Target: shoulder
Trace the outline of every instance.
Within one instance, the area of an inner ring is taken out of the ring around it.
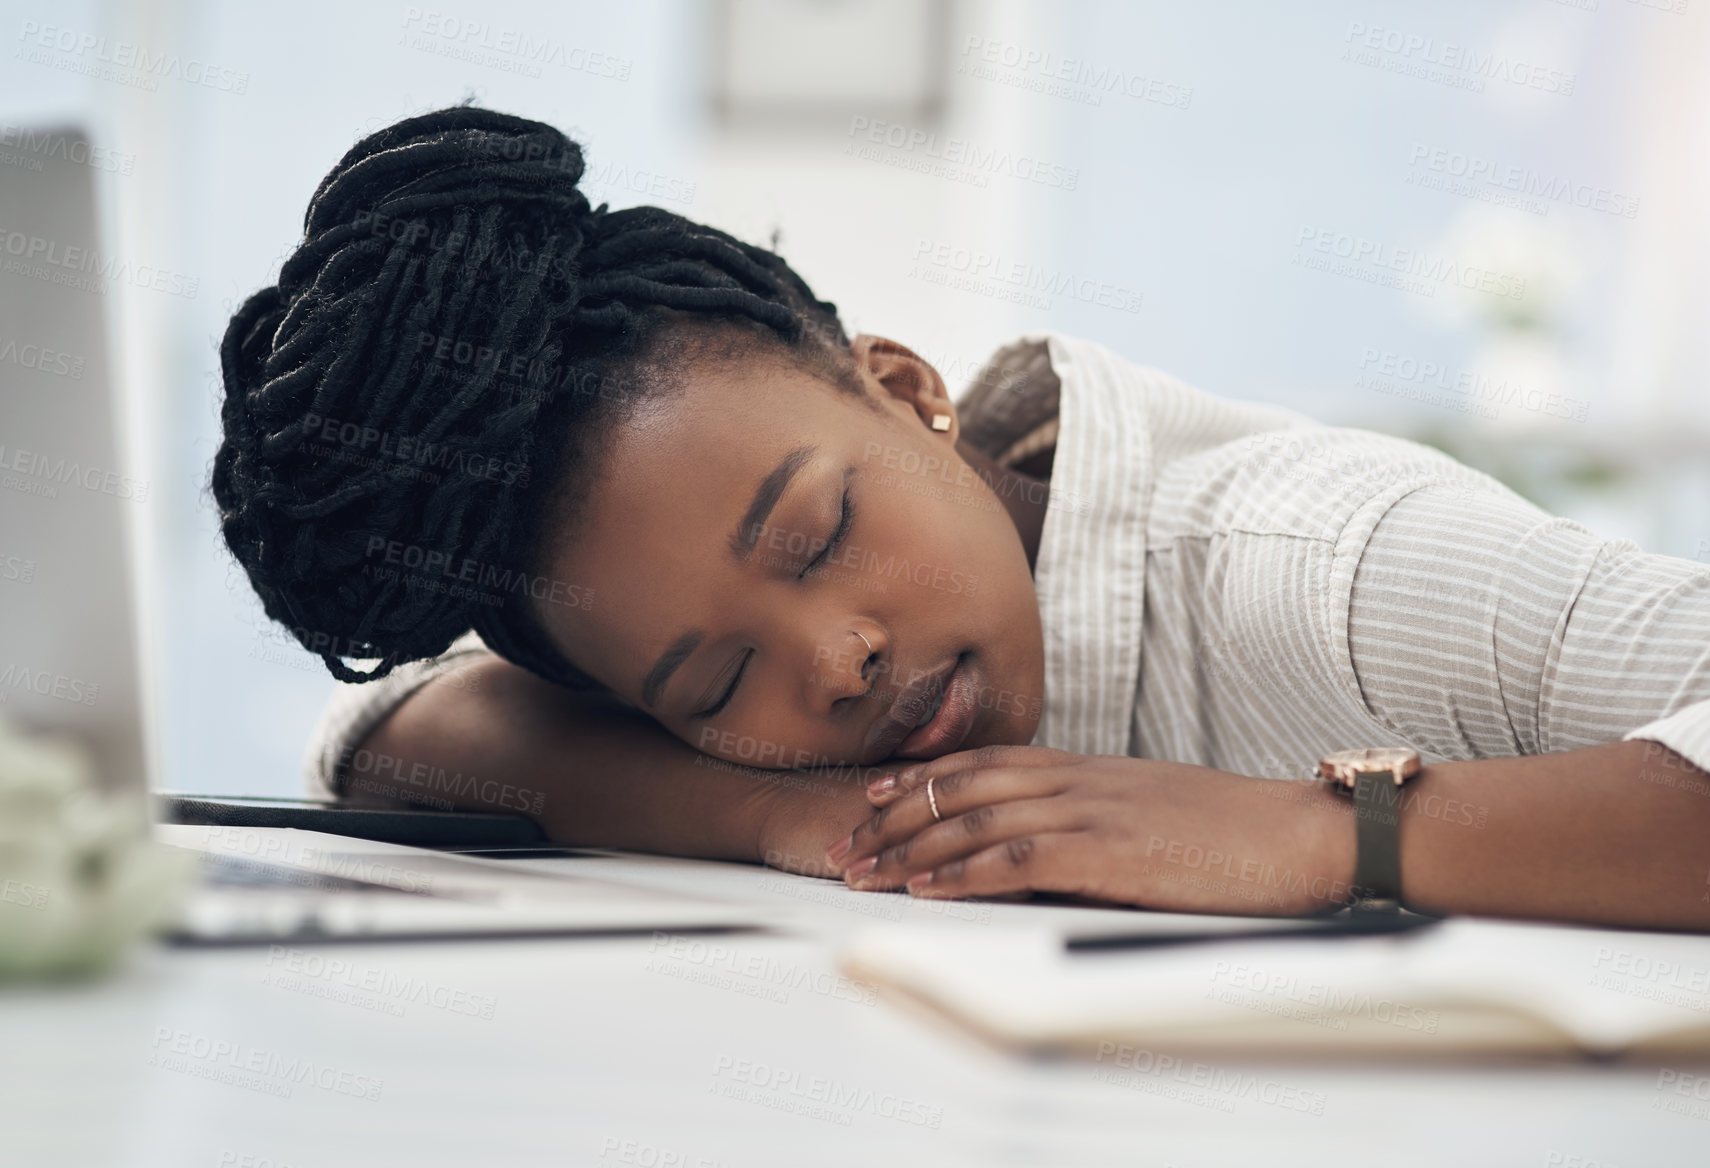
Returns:
[[[305,787],[314,798],[334,798],[342,794],[343,772],[357,746],[414,693],[433,680],[450,675],[462,666],[492,653],[474,630],[464,633],[439,657],[401,665],[387,677],[359,684],[336,682],[304,752],[302,771]],[[467,687],[475,683],[465,679],[458,684]]]
[[[1239,532],[1340,542],[1351,525],[1364,526],[1360,518],[1369,516],[1372,524],[1396,501],[1421,488],[1433,487],[1470,505],[1481,496],[1509,493],[1497,481],[1440,451],[1409,440],[1358,429],[1303,425],[1251,433],[1160,464],[1149,525],[1150,543]]]

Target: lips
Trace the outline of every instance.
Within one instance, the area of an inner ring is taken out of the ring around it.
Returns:
[[[970,655],[963,653],[902,689],[887,713],[869,733],[866,754],[872,763],[891,757],[931,758],[958,748],[971,730],[977,705],[977,669]]]

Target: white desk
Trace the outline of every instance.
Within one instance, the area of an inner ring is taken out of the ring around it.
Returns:
[[[600,856],[528,862],[770,905],[793,917],[789,933],[693,938],[710,948],[678,950],[641,937],[327,946],[295,959],[261,948],[145,950],[119,976],[88,988],[0,993],[0,1161],[8,1165],[313,1168],[341,1164],[614,1166],[985,1165],[1417,1165],[1653,1168],[1710,1164],[1710,1121],[1657,1109],[1656,1071],[1589,1066],[1502,1069],[1219,1065],[1222,1082],[1260,1083],[1260,1090],[1197,1085],[1171,1074],[1140,1076],[1140,1087],[1097,1081],[1088,1065],[1030,1062],[1001,1055],[903,1007],[838,981],[832,954],[841,935],[876,918],[940,919],[949,929],[1088,910],[1003,904],[930,905],[750,867],[639,856]],[[808,1115],[807,1084],[816,1076],[833,1081],[848,1105]],[[1322,1099],[1319,1116],[1263,1099]],[[800,1085],[766,1092],[751,1085],[775,1075]],[[310,958],[345,962],[337,975]]]

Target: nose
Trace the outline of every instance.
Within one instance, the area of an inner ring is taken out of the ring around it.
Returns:
[[[808,705],[817,712],[829,714],[840,700],[866,696],[883,671],[888,649],[888,639],[881,629],[867,622],[853,622],[839,634],[829,637],[815,647],[813,665],[808,680]]]

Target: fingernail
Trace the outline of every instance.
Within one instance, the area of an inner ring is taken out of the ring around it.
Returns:
[[[825,853],[828,861],[835,866],[849,851],[853,844],[853,837],[849,836],[838,841],[829,847]]]
[[[869,796],[877,797],[887,794],[896,788],[897,782],[896,776],[892,775],[884,777],[873,782],[868,789]]]
[[[845,876],[850,880],[858,881],[870,874],[877,865],[877,856],[870,856],[850,866]]]
[[[907,882],[907,887],[910,892],[916,892],[928,886],[932,880],[932,872],[928,871],[913,875]]]

